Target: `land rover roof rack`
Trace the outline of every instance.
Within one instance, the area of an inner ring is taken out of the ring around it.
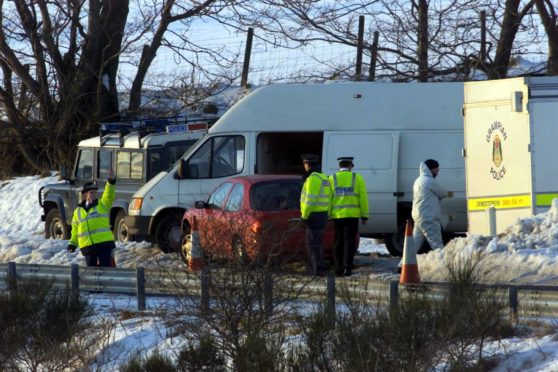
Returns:
[[[218,119],[213,116],[193,116],[189,117],[183,116],[170,117],[151,119],[144,119],[129,121],[116,122],[100,123],[100,135],[101,147],[107,142],[106,134],[118,134],[119,143],[121,148],[123,145],[123,137],[128,134],[137,132],[139,141],[148,134],[159,133],[167,133],[171,134],[190,131],[206,130]]]

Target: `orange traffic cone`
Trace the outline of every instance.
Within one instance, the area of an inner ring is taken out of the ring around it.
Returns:
[[[203,254],[201,247],[197,221],[194,215],[192,222],[190,239],[190,243],[187,248],[186,255],[188,266],[189,269],[193,271],[199,271],[204,267]]]
[[[421,281],[419,273],[417,261],[416,256],[416,251],[414,246],[414,242],[412,234],[413,228],[413,224],[411,220],[407,220],[406,225],[404,245],[404,251],[402,261],[402,268],[400,278],[400,284],[419,284]]]

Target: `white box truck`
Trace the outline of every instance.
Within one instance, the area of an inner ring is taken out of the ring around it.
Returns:
[[[508,79],[465,83],[464,119],[465,129],[465,157],[469,233],[488,235],[490,231],[487,207],[494,206],[496,210],[496,232],[501,233],[520,218],[547,211],[553,198],[558,197],[558,174],[549,164],[558,158],[558,147],[556,142],[558,138],[558,77],[522,77]]]
[[[361,236],[383,237],[390,252],[397,256],[402,250],[404,220],[410,217],[412,198],[412,184],[418,175],[420,162],[429,158],[438,159],[442,168],[438,180],[443,186],[455,193],[455,197],[443,201],[443,227],[446,232],[465,232],[466,228],[465,171],[461,150],[463,146],[463,128],[461,112],[463,101],[463,83],[335,83],[331,84],[281,84],[262,87],[237,102],[171,170],[159,174],[138,191],[132,199],[126,221],[132,235],[153,238],[164,252],[175,250],[180,244],[181,218],[185,210],[204,198],[227,177],[239,175],[266,174],[303,174],[300,154],[313,153],[321,155],[323,172],[331,174],[338,170],[337,156],[354,156],[355,172],[361,173],[366,181],[370,206],[370,217],[366,225],[361,227]]]

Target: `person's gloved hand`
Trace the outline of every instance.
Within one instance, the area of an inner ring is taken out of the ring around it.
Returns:
[[[67,247],[67,251],[71,253],[75,252],[76,248],[77,247],[71,244],[70,243]]]
[[[361,223],[362,225],[366,224],[366,223],[368,220],[368,218],[361,218]]]

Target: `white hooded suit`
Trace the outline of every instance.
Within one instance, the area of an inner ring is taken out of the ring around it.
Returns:
[[[441,212],[441,199],[446,198],[449,192],[437,183],[431,171],[424,162],[421,162],[419,169],[419,176],[415,181],[413,187],[413,196],[412,217],[414,221],[414,225],[413,236],[415,249],[418,251],[426,238],[432,249],[439,249],[444,247],[441,232],[441,226],[440,222]]]

